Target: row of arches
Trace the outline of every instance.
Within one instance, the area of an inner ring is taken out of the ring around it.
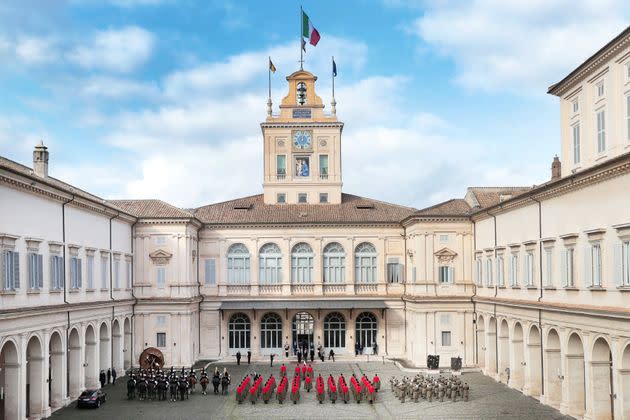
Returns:
[[[310,245],[304,241],[294,245],[291,250],[290,260],[291,278],[292,284],[313,283],[315,253]],[[280,247],[274,243],[266,243],[259,249],[259,280],[261,284],[273,284],[282,282],[283,272],[282,268],[283,258]],[[346,261],[346,254],[342,245],[337,242],[331,242],[324,247],[322,257],[322,274],[324,283],[345,283]],[[235,243],[228,248],[227,257],[228,284],[245,284],[249,282],[250,276],[250,253],[247,247],[242,243]],[[355,278],[357,282],[376,282],[376,263],[377,252],[374,245],[368,242],[362,242],[354,248]]]
[[[590,418],[605,419],[613,418],[615,410],[630,418],[630,341],[624,346],[620,357],[614,358],[610,339],[603,335],[590,337],[578,331],[565,332],[554,326],[548,326],[542,332],[537,324],[518,321],[511,323],[506,319],[498,319],[491,315],[479,315],[477,321],[477,351],[478,363],[485,373],[527,394],[539,398],[547,404],[559,408],[562,412],[575,417],[590,416]]]
[[[286,343],[291,347],[314,347],[320,344],[327,350],[333,349],[337,353],[345,351],[347,331],[345,315],[336,311],[328,313],[323,320],[323,341],[316,344],[314,335],[315,329],[315,319],[309,312],[304,311],[295,313],[292,319],[291,326],[291,340],[283,339],[283,321],[280,315],[274,312],[267,312],[260,318],[260,351],[265,352],[281,352]],[[232,355],[238,351],[244,352],[251,349],[251,342],[252,325],[249,315],[239,312],[231,315],[228,322],[228,350]],[[355,326],[356,342],[366,347],[372,347],[377,340],[378,334],[378,322],[376,316],[371,312],[366,311],[359,314],[355,320]]]
[[[73,326],[68,330],[61,328],[35,332],[27,336],[9,336],[0,339],[0,388],[4,391],[0,405],[0,419],[8,419],[30,417],[36,418],[48,416],[54,410],[65,405],[66,400],[76,398],[84,388],[95,388],[99,386],[98,376],[100,371],[115,367],[121,373],[131,365],[131,322],[129,318],[79,326]]]

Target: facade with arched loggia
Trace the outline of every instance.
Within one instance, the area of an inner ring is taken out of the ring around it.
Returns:
[[[327,114],[315,88],[317,77],[303,69],[287,76],[288,92],[276,114],[269,100],[267,117],[262,125],[263,193],[185,210],[158,200],[104,200],[47,175],[49,152],[43,144],[34,148],[32,168],[0,157],[0,419],[46,418],[56,409],[70,403],[83,389],[97,387],[101,369],[137,366],[140,354],[150,346],[161,350],[166,366],[189,366],[199,359],[230,358],[238,351],[260,357],[284,353],[284,347],[316,347],[352,358],[358,343],[366,354],[405,359],[415,366],[426,367],[428,355],[440,355],[440,367],[449,368],[452,358],[461,357],[464,368],[479,368],[487,375],[579,419],[630,418],[630,220],[628,216],[630,173],[630,35],[627,29],[548,91],[560,98],[561,156],[552,163],[552,180],[534,187],[469,187],[464,197],[419,210],[342,192],[341,140],[343,127],[334,107]]]

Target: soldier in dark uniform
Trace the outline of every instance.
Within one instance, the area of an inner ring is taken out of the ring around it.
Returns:
[[[117,375],[117,373],[115,368],[113,366],[111,370],[112,378],[112,383],[114,386],[116,381]]]
[[[236,355],[237,365],[240,365],[241,355],[240,351],[237,351]]]
[[[311,344],[310,353],[310,358],[312,364],[314,360],[314,357],[315,351],[313,346]]]
[[[107,384],[110,384],[111,382],[111,369],[110,367],[107,371]]]
[[[251,362],[251,352],[252,351],[248,350],[247,355],[247,360],[248,366]]]

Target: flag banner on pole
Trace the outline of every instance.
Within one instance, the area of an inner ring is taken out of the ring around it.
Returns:
[[[319,41],[321,37],[319,33],[312,23],[307,15],[302,10],[302,36],[308,39],[311,45],[316,46]]]
[[[269,58],[269,70],[273,73],[277,72],[276,71],[276,68],[272,61]]]
[[[306,44],[303,38],[301,42],[302,49],[305,53],[306,51]]]
[[[336,77],[337,75],[337,67],[335,62],[333,58],[332,63],[332,69],[333,77]]]

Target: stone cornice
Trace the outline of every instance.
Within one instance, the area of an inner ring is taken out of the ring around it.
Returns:
[[[353,223],[312,223],[304,222],[306,223],[266,224],[262,223],[252,224],[219,224],[205,223],[204,228],[212,230],[227,229],[258,229],[256,228],[271,229],[302,228],[324,228],[328,227],[341,228],[373,227],[397,228],[402,229],[401,224],[393,222],[389,223],[376,222],[372,223],[368,222],[351,224]]]
[[[262,128],[294,128],[298,127],[303,128],[343,128],[344,124],[343,122],[265,122],[260,124]]]
[[[585,78],[603,64],[609,61],[613,56],[617,54],[623,49],[630,45],[630,27],[629,27],[603,47],[579,66],[563,79],[559,82],[553,85],[548,89],[548,93],[556,96],[561,97],[573,88],[579,82]]]

